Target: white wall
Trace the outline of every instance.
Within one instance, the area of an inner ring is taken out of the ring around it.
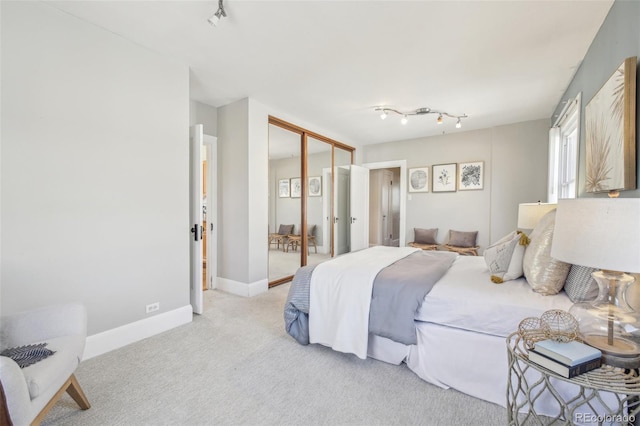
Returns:
[[[203,103],[191,100],[189,104],[189,125],[202,124],[203,126],[203,131],[204,135],[217,136],[217,108]]]
[[[189,75],[188,68],[41,2],[2,2],[2,129],[1,190],[2,213],[1,306],[3,314],[38,306],[73,300],[83,301],[88,309],[88,331],[91,335],[151,317],[145,314],[146,304],[160,302],[160,315],[189,305],[188,142],[189,110]]]
[[[406,205],[406,241],[413,241],[413,228],[439,228],[438,242],[445,243],[450,229],[462,231],[479,231],[478,242],[483,248],[492,242],[516,228],[518,203],[542,200],[546,195],[548,120],[528,122],[468,132],[459,132],[438,136],[364,146],[362,150],[363,163],[397,160],[407,160],[407,168],[428,166],[430,170],[430,192],[400,194],[408,197]],[[485,161],[484,190],[431,193],[432,168],[434,164]]]

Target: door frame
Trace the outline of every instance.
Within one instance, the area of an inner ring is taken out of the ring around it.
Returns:
[[[206,250],[207,254],[206,265],[207,263],[206,284],[206,289],[217,289],[217,220],[217,169],[217,137],[204,134],[203,143],[207,149],[207,174],[206,178],[207,182],[207,245]]]
[[[362,166],[371,169],[377,169],[400,168],[400,205],[399,236],[399,246],[402,247],[406,246],[406,202],[408,197],[407,192],[407,160],[390,160],[392,161],[376,162],[362,164]]]

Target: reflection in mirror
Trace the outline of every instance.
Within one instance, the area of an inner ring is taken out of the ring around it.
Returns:
[[[336,147],[334,150],[334,171],[335,175],[334,180],[334,207],[333,248],[334,256],[349,252],[350,250],[350,232],[349,228],[350,212],[349,200],[351,152]]]
[[[308,250],[307,265],[316,265],[331,257],[331,247],[330,243],[331,235],[330,231],[331,217],[331,197],[333,192],[331,186],[331,145],[308,136],[307,141],[307,164],[308,186],[306,214],[307,218],[307,244]]]
[[[299,236],[300,232],[301,206],[301,135],[274,125],[269,124],[269,225],[268,238],[269,260],[269,283],[276,281],[293,275],[300,266],[301,261]]]

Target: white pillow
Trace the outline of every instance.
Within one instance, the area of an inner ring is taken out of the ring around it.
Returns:
[[[528,241],[525,235],[515,231],[513,231],[490,246],[484,252],[484,257],[487,265],[492,274],[490,279],[495,283],[502,283],[506,281],[517,279],[523,275],[523,268],[522,264],[525,251],[525,245]]]

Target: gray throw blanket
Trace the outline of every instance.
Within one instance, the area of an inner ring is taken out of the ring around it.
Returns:
[[[383,269],[374,279],[369,318],[369,332],[407,345],[417,344],[414,320],[415,315],[423,300],[435,284],[449,268],[457,256],[455,253],[436,251],[418,251]],[[284,314],[286,331],[300,343],[305,345],[309,343],[308,321],[310,280],[315,266],[306,266],[299,269],[294,276],[285,305]]]

